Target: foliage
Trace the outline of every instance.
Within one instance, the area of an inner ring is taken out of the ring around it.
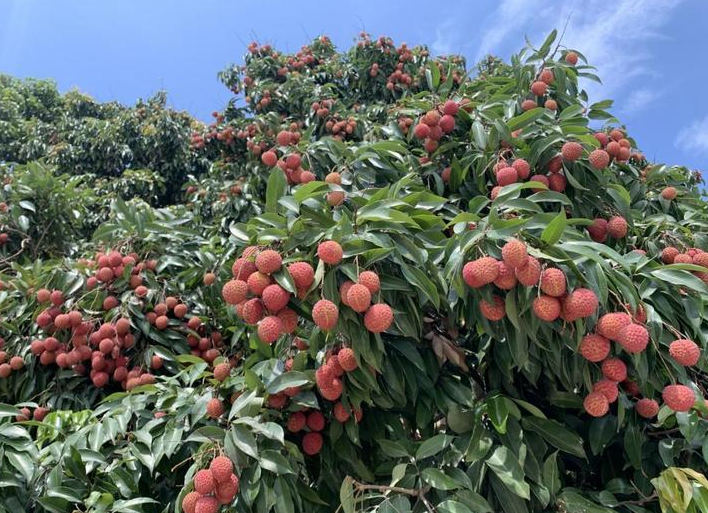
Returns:
[[[5,168],[3,231],[8,234],[0,297],[3,337],[0,420],[0,511],[180,512],[181,501],[196,489],[195,476],[220,454],[233,462],[241,489],[224,503],[224,511],[251,512],[589,512],[705,511],[706,507],[706,365],[708,278],[707,210],[700,173],[649,162],[610,110],[611,101],[589,102],[581,83],[598,79],[579,51],[563,48],[553,32],[539,48],[526,47],[508,63],[487,57],[469,79],[461,57],[431,57],[427,49],[362,35],[352,49],[339,54],[325,36],[291,55],[252,42],[243,67],[230,66],[219,75],[235,96],[209,126],[197,126],[183,145],[187,118],[165,109],[162,99],[132,109],[89,101],[76,93],[60,95],[45,83],[2,78],[2,101],[11,106],[1,144],[7,160],[44,160]],[[63,153],[60,145],[76,137],[98,150]],[[47,126],[57,127],[62,142],[45,148]],[[120,145],[129,145],[131,155],[156,155],[122,162]],[[177,185],[184,203],[155,207],[177,198]]]

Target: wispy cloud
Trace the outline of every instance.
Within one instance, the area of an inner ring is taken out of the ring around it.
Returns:
[[[447,55],[453,53],[457,53],[459,49],[455,47],[456,42],[453,35],[457,33],[455,29],[455,21],[453,18],[449,18],[438,24],[436,28],[436,37],[431,46],[433,53],[439,55]]]
[[[623,103],[623,111],[632,114],[642,110],[662,96],[662,92],[652,88],[639,88],[630,93]]]
[[[647,42],[663,37],[658,33],[671,16],[673,9],[686,0],[618,0],[611,2],[600,0],[570,0],[560,5],[556,3],[548,7],[539,8],[538,3],[524,0],[503,0],[487,22],[488,29],[481,35],[480,56],[490,52],[503,54],[515,49],[506,47],[505,42],[511,39],[518,41],[520,35],[527,35],[534,42],[540,41],[550,30],[568,25],[562,42],[563,46],[579,49],[598,70],[598,74],[603,79],[602,96],[609,97],[640,76],[652,76],[651,55],[647,49]],[[591,84],[585,84],[593,98],[600,88]]]
[[[675,139],[674,143],[677,148],[686,151],[693,151],[708,154],[708,114],[701,119],[698,119],[688,126],[679,131]]]

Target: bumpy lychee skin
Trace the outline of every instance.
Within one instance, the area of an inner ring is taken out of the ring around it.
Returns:
[[[516,170],[512,167],[505,167],[496,172],[496,179],[499,186],[504,186],[509,185],[518,181],[518,174]]]
[[[617,239],[622,238],[626,236],[628,227],[626,221],[623,217],[619,216],[614,216],[608,221],[607,230],[608,235],[612,237]]]
[[[287,428],[289,432],[296,433],[305,428],[306,422],[306,415],[302,412],[293,412],[289,417],[287,423]]]
[[[290,293],[288,292],[278,284],[271,284],[264,288],[262,295],[262,299],[265,306],[270,312],[278,312],[287,306],[290,298]]]
[[[463,279],[471,288],[479,288],[494,281],[498,276],[499,272],[498,261],[491,257],[483,257],[467,263],[463,268]]]
[[[259,271],[265,274],[271,274],[279,270],[282,265],[282,257],[277,251],[269,249],[263,251],[258,254],[255,260],[255,265]]]
[[[254,262],[246,258],[242,257],[235,260],[234,264],[232,266],[232,274],[235,279],[246,280],[252,273],[257,271],[257,269]]]
[[[313,433],[308,433],[303,437],[302,444],[303,452],[308,455],[311,456],[318,454],[322,450],[323,440],[322,435],[318,432],[311,432]]]
[[[248,291],[248,286],[247,282],[239,279],[234,279],[225,283],[222,289],[222,296],[228,304],[235,305],[246,299]]]
[[[248,324],[256,324],[263,314],[263,304],[261,300],[257,298],[252,299],[244,302],[241,312],[241,316],[244,321]]]
[[[307,417],[306,423],[308,428],[312,431],[322,431],[326,424],[324,416],[319,410],[313,410]]]
[[[624,381],[627,377],[627,367],[625,363],[618,358],[609,358],[602,362],[601,369],[605,378],[615,382],[619,382]]]
[[[492,304],[484,299],[480,301],[479,306],[482,315],[487,319],[491,321],[498,321],[505,317],[506,313],[504,300],[498,296],[492,296]]]
[[[593,392],[599,392],[603,394],[607,399],[610,404],[616,401],[618,397],[618,387],[617,383],[611,380],[607,379],[603,379],[593,384]]]
[[[530,174],[530,165],[526,160],[522,159],[517,159],[513,162],[512,166],[517,172],[518,177],[524,180],[528,178]]]
[[[661,192],[661,197],[665,200],[670,201],[674,200],[677,196],[677,191],[675,187],[669,186],[664,188]]]
[[[259,271],[250,275],[247,280],[248,287],[251,293],[260,296],[265,288],[273,282],[270,276]]]
[[[221,505],[225,505],[231,503],[235,497],[239,490],[239,480],[237,476],[233,474],[231,474],[227,482],[218,484],[216,490],[216,497],[219,501]]]
[[[347,296],[347,303],[350,308],[359,313],[365,312],[369,307],[371,303],[371,293],[368,288],[360,284],[354,284],[349,289]]]
[[[348,421],[351,416],[349,412],[341,402],[337,402],[334,406],[333,411],[334,416],[336,420],[340,423],[344,423]]]
[[[572,51],[565,54],[565,61],[569,64],[573,66],[577,65],[578,59],[578,54]]]
[[[373,333],[380,333],[386,331],[391,325],[393,321],[393,312],[390,306],[384,303],[377,303],[370,306],[364,317],[364,323],[367,330]]]
[[[205,495],[213,492],[216,486],[216,482],[213,475],[209,470],[204,469],[197,472],[194,477],[194,487],[195,491],[203,495]]]
[[[584,336],[579,346],[579,352],[585,359],[591,362],[599,362],[605,359],[609,354],[611,348],[610,341],[601,335],[592,333]]]
[[[543,69],[539,75],[539,80],[549,85],[550,85],[554,82],[554,78],[553,71],[550,69]]]
[[[693,260],[693,264],[708,268],[708,252],[704,252],[694,255]]]
[[[526,264],[528,257],[527,249],[525,244],[517,239],[511,239],[502,247],[502,257],[505,263],[510,267],[514,269],[522,267]]]
[[[229,363],[220,363],[214,367],[213,373],[214,377],[217,381],[222,382],[229,376],[231,367]]]
[[[283,326],[283,333],[291,334],[296,330],[299,320],[297,313],[293,310],[289,308],[284,308],[277,313],[277,317],[280,319]]]
[[[645,350],[649,340],[649,334],[645,327],[638,324],[632,324],[625,325],[620,331],[617,340],[623,348],[626,351],[630,353],[638,353]]]
[[[623,312],[611,312],[600,317],[596,325],[596,329],[600,334],[609,339],[617,341],[619,339],[620,331],[626,326],[632,323],[631,317],[627,314]]]
[[[666,386],[662,393],[663,402],[672,410],[676,412],[686,412],[691,409],[695,402],[695,395],[692,389],[683,385],[676,384]]]
[[[584,318],[592,316],[596,312],[599,303],[596,295],[592,290],[585,288],[578,288],[573,291],[564,299],[563,306],[565,313],[569,320],[573,320],[579,318]]]
[[[340,244],[335,241],[324,241],[318,245],[317,253],[319,258],[326,263],[331,265],[335,265],[341,262],[343,255],[343,250]]]
[[[199,493],[194,491],[186,494],[183,499],[182,504],[182,509],[184,513],[195,513],[196,503],[203,495]]]
[[[543,96],[546,94],[547,90],[547,85],[545,82],[541,81],[537,81],[533,83],[532,82],[531,89],[530,87],[532,93],[536,96]]]
[[[578,160],[582,155],[583,149],[582,145],[578,143],[573,141],[568,142],[564,143],[561,149],[561,154],[564,160],[570,162]]]
[[[197,500],[195,508],[195,513],[217,513],[219,506],[219,502],[217,498],[212,496],[203,496]]]
[[[608,166],[610,161],[610,157],[608,153],[604,150],[600,149],[596,149],[589,154],[588,159],[592,167],[596,169],[603,169]]]
[[[348,295],[349,289],[355,284],[352,280],[348,280],[341,284],[339,291],[340,293],[340,300],[344,305],[349,306],[348,299]]]
[[[557,268],[547,268],[541,273],[540,284],[541,290],[547,295],[558,298],[564,295],[566,291],[566,278],[564,272]]]
[[[542,295],[533,300],[533,310],[536,316],[542,320],[548,322],[553,322],[560,316],[561,310],[561,306],[560,302],[557,298],[547,295]]]
[[[515,274],[520,283],[526,286],[533,286],[538,285],[541,274],[541,264],[535,257],[529,256],[525,266],[516,269]]]
[[[358,283],[365,286],[372,293],[370,294],[375,294],[380,288],[380,280],[378,274],[372,271],[364,271],[359,274]]]
[[[345,372],[351,372],[355,370],[358,366],[358,364],[354,352],[351,348],[342,348],[337,355],[339,364]]]
[[[230,481],[231,476],[233,473],[233,464],[229,458],[224,456],[218,456],[212,460],[209,469],[217,483],[226,483]]]
[[[212,398],[207,403],[207,415],[211,418],[215,419],[221,417],[224,412],[224,407],[221,401],[216,398]]]
[[[258,325],[257,332],[259,339],[266,344],[271,344],[277,340],[283,332],[283,325],[281,320],[276,316],[268,316],[262,319]]]
[[[587,227],[588,233],[593,241],[602,243],[606,241],[607,235],[607,227],[608,223],[605,219],[599,218],[594,219],[592,224]]]
[[[660,407],[657,401],[652,399],[646,398],[638,400],[635,406],[635,409],[638,415],[646,419],[650,419],[654,417],[658,414]]]
[[[515,275],[514,269],[509,266],[503,261],[498,262],[499,269],[499,273],[497,277],[493,283],[499,288],[503,290],[509,290],[513,289],[516,285],[518,281]]]
[[[609,402],[604,394],[600,392],[592,392],[587,395],[583,402],[583,407],[588,414],[594,417],[601,417],[608,413],[609,409]]]
[[[298,289],[308,289],[312,284],[314,280],[314,270],[310,264],[306,262],[296,262],[288,265],[288,270],[295,284]]]
[[[693,341],[685,339],[679,339],[672,342],[669,347],[669,354],[675,361],[681,365],[688,366],[692,366],[697,364],[701,353],[700,348]]]
[[[333,329],[337,324],[339,312],[337,306],[332,302],[325,299],[321,299],[313,306],[312,313],[312,317],[315,324],[320,328],[327,331]]]

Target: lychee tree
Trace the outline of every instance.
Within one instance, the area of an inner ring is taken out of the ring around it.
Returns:
[[[610,110],[611,101],[588,102],[582,80],[598,80],[580,52],[564,47],[553,32],[539,48],[528,46],[506,64],[487,57],[470,79],[461,57],[431,57],[427,49],[362,35],[351,50],[339,54],[324,35],[292,55],[252,42],[244,66],[230,66],[219,75],[235,96],[212,124],[191,135],[190,159],[213,162],[209,174],[184,176],[185,204],[156,209],[138,201],[112,200],[110,219],[76,249],[85,258],[34,262],[25,253],[4,272],[2,299],[6,340],[0,370],[3,482],[0,509],[36,511],[252,512],[337,511],[494,512],[554,511],[583,512],[703,511],[708,503],[704,437],[708,429],[703,351],[708,333],[703,315],[708,297],[707,209],[700,175],[684,168],[650,164]]]

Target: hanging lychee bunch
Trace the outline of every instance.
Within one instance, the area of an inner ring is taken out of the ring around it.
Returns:
[[[364,313],[364,324],[367,330],[373,333],[380,333],[385,331],[390,327],[393,322],[393,311],[390,306],[384,303],[379,303],[371,304],[373,295],[377,293],[380,289],[380,281],[378,275],[372,271],[364,271],[360,273],[357,283],[349,281],[345,281],[340,288],[340,298],[343,304],[349,307],[357,313]]]
[[[8,354],[4,351],[0,351],[0,378],[7,378],[11,375],[13,371],[20,371],[24,366],[24,361],[21,356],[16,356],[8,357]]]
[[[289,432],[295,434],[307,429],[309,431],[303,436],[301,444],[304,453],[310,456],[313,456],[319,453],[323,445],[323,438],[321,432],[326,428],[326,419],[322,412],[318,410],[312,410],[308,413],[304,410],[293,412],[289,415],[286,425]]]
[[[236,259],[232,267],[233,279],[223,285],[222,296],[226,302],[236,306],[236,313],[248,324],[258,324],[257,333],[260,340],[265,343],[272,344],[284,333],[292,333],[296,330],[299,318],[293,310],[287,307],[291,294],[275,281],[273,275],[282,269],[282,259],[281,254],[272,249],[261,250],[252,246],[245,249],[241,257]],[[304,297],[314,280],[314,271],[308,262],[294,262],[287,267],[297,288],[299,297]]]
[[[104,288],[109,294],[104,301],[104,310],[109,310],[119,305],[116,297],[109,292],[116,288],[111,286],[115,280],[122,278],[125,270],[130,269],[127,286],[136,291],[136,295],[140,296],[143,290],[147,291],[143,285],[143,272],[148,271],[155,272],[158,261],[153,259],[141,261],[136,253],[132,253],[123,256],[118,250],[112,250],[106,253],[98,253],[94,259],[81,261],[88,267],[96,269],[95,273],[86,280],[86,286],[89,290],[99,287]],[[139,292],[138,287],[142,287]]]
[[[530,89],[531,94],[536,98],[532,99],[527,99],[523,100],[521,106],[524,111],[537,107],[539,101],[543,101],[544,107],[552,111],[556,111],[558,108],[557,102],[553,99],[547,96],[548,92],[548,87],[553,84],[554,80],[553,70],[545,68],[540,71],[536,80],[531,84]]]
[[[445,134],[451,133],[455,127],[455,117],[458,113],[459,107],[458,103],[452,100],[447,100],[441,107],[428,111],[421,119],[414,129],[414,133],[415,137],[423,141],[425,150],[429,153],[433,153],[438,148],[439,142]]]
[[[224,456],[218,456],[211,461],[209,468],[197,471],[192,482],[193,490],[185,495],[182,501],[182,509],[184,513],[216,513],[220,506],[232,503],[239,491],[239,480],[233,471],[233,465],[230,459]]]

